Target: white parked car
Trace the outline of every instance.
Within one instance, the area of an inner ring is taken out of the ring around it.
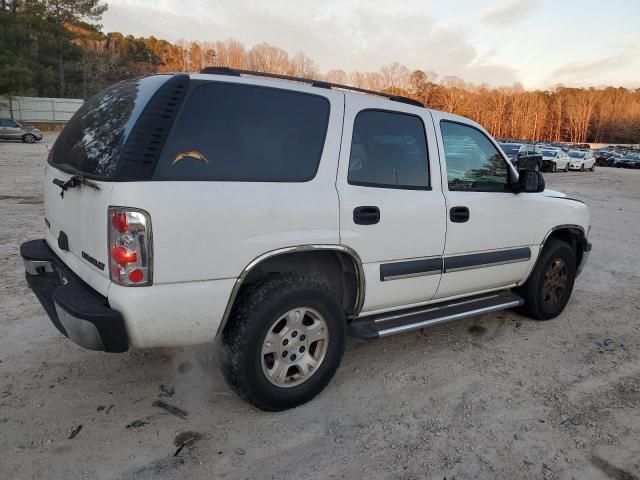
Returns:
[[[569,169],[574,170],[578,170],[582,171],[587,170],[594,171],[596,162],[595,157],[591,151],[575,150],[569,150],[568,155],[570,160],[569,165]]]
[[[517,173],[483,127],[466,118],[424,108],[412,100],[303,79],[275,80],[262,74],[211,67],[198,74],[159,74],[116,84],[89,100],[73,117],[55,143],[44,175],[45,237],[21,245],[28,282],[59,332],[85,348],[114,352],[135,348],[168,347],[219,341],[223,376],[240,396],[263,410],[283,410],[310,400],[327,385],[341,362],[346,336],[374,339],[488,312],[517,307],[532,319],[545,320],[558,316],[567,305],[575,280],[591,251],[589,208],[582,202],[545,189],[542,174],[532,171]]]
[[[562,170],[567,171],[569,170],[570,157],[563,150],[559,148],[545,148],[541,148],[541,152],[543,156],[543,169],[547,171],[554,172],[558,170]]]

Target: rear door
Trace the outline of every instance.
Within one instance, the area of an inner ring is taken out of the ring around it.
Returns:
[[[366,291],[363,313],[422,303],[431,300],[435,294],[441,277],[445,230],[445,206],[441,188],[438,158],[432,121],[428,110],[399,103],[393,103],[368,96],[346,95],[344,126],[337,183],[340,202],[340,242],[354,249],[361,258],[365,272]]]
[[[116,84],[88,100],[71,119],[56,141],[50,154],[43,185],[46,226],[46,241],[58,256],[79,276],[102,295],[106,295],[110,283],[108,265],[107,212],[110,203],[114,177],[123,148],[134,125],[153,94],[169,79],[170,75],[159,75]],[[86,181],[64,191],[61,186],[78,173],[83,175]]]

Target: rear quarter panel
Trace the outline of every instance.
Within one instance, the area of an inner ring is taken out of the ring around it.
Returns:
[[[330,101],[329,123],[321,160],[315,177],[310,181],[297,183],[253,182],[158,181],[114,184],[111,202],[113,206],[126,206],[144,209],[150,214],[153,234],[154,270],[154,284],[236,278],[253,259],[267,252],[285,247],[312,244],[339,244],[339,209],[335,180],[338,163],[344,105],[344,93],[328,90],[322,94]],[[282,82],[239,78],[233,82],[282,87]],[[318,94],[318,90],[292,83],[287,89]]]

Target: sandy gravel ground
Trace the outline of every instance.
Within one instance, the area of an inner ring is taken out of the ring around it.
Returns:
[[[211,359],[212,347],[177,350],[133,351],[115,356],[83,350],[57,333],[25,283],[18,248],[22,241],[39,237],[44,227],[40,179],[45,163],[45,146],[0,142],[0,479],[151,479],[270,478],[323,479],[327,478],[528,479],[592,479],[637,480],[640,476],[640,171],[599,168],[595,173],[547,174],[548,186],[584,200],[593,207],[593,252],[566,311],[554,321],[539,323],[505,312],[371,342],[349,341],[342,367],[326,391],[313,402],[292,411],[270,415],[253,409],[229,391]],[[188,413],[183,419],[153,405],[159,399]]]

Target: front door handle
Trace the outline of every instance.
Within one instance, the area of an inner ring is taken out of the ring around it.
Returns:
[[[457,207],[452,207],[450,210],[450,220],[455,223],[463,223],[468,221],[470,216],[469,208],[461,206]]]
[[[374,206],[361,206],[355,208],[353,212],[353,220],[355,224],[362,225],[370,225],[377,224],[380,220],[380,211],[378,207]]]

